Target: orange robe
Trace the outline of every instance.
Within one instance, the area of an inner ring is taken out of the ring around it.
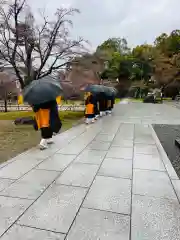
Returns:
[[[38,129],[44,128],[48,128],[50,125],[50,110],[48,109],[39,109],[39,111],[35,113],[36,122],[37,122]]]
[[[110,108],[111,108],[111,100],[108,100],[107,107]]]
[[[94,114],[94,105],[90,103],[89,102],[86,106],[86,110],[85,113],[86,115],[90,115]]]

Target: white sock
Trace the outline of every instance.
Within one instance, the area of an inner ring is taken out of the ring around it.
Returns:
[[[85,123],[88,124],[89,124],[89,120],[90,119],[86,118]]]
[[[47,144],[52,144],[54,142],[52,138],[48,139],[47,140]]]
[[[39,145],[41,150],[47,149],[48,148],[47,141],[46,139],[43,139],[41,140]]]

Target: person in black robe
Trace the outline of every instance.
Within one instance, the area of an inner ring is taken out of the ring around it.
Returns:
[[[115,96],[112,96],[111,99],[111,112],[113,110],[115,102]]]
[[[93,98],[92,100],[94,105],[94,108],[95,120],[99,119],[98,118],[100,113],[99,110],[98,98],[98,94],[92,94]]]
[[[106,102],[105,98],[106,98],[105,94],[102,92],[100,92],[99,95],[98,99],[99,105],[100,116],[102,117],[102,116],[106,115]]]
[[[111,115],[112,109],[112,98],[114,97],[110,96],[107,96],[107,109],[106,113],[110,115]]]
[[[85,123],[87,124],[96,122],[95,121],[95,104],[94,106],[95,101],[94,97],[91,93],[87,98],[85,102]]]
[[[59,116],[58,106],[56,101],[52,101],[51,103],[50,112],[50,126],[53,133],[54,134],[60,133],[59,132],[62,126],[62,123]]]
[[[41,132],[41,138],[42,138],[39,145],[41,150],[46,149],[48,148],[48,144],[52,144],[53,142],[53,138],[52,140],[53,133],[57,133],[60,131],[62,124],[60,120],[58,112],[58,108],[56,100],[49,102],[42,103],[44,104],[34,105],[32,106],[33,110],[35,113],[35,122],[34,126],[35,130],[40,130]]]

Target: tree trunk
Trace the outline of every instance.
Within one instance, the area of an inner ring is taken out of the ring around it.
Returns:
[[[4,112],[8,112],[7,103],[7,98],[5,96],[4,101]]]
[[[24,79],[24,85],[27,86],[28,85],[32,82],[32,78],[27,76],[25,76]]]

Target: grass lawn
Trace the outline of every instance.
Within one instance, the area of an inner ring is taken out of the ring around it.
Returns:
[[[143,102],[143,99],[141,98],[135,99],[137,98],[131,98],[130,100],[134,102]]]
[[[39,143],[40,139],[40,132],[36,132],[33,128],[32,126],[24,125],[19,125],[17,126],[13,124],[13,120],[14,120],[19,117],[33,116],[33,112],[10,112],[6,113],[0,113],[0,163],[1,163],[35,146]],[[60,117],[62,121],[63,127],[62,126],[62,131],[64,131],[70,128],[75,124],[84,116],[84,112],[77,112],[63,111],[65,112],[60,112]]]
[[[118,103],[122,100],[120,98],[116,98],[115,101],[115,103]]]

